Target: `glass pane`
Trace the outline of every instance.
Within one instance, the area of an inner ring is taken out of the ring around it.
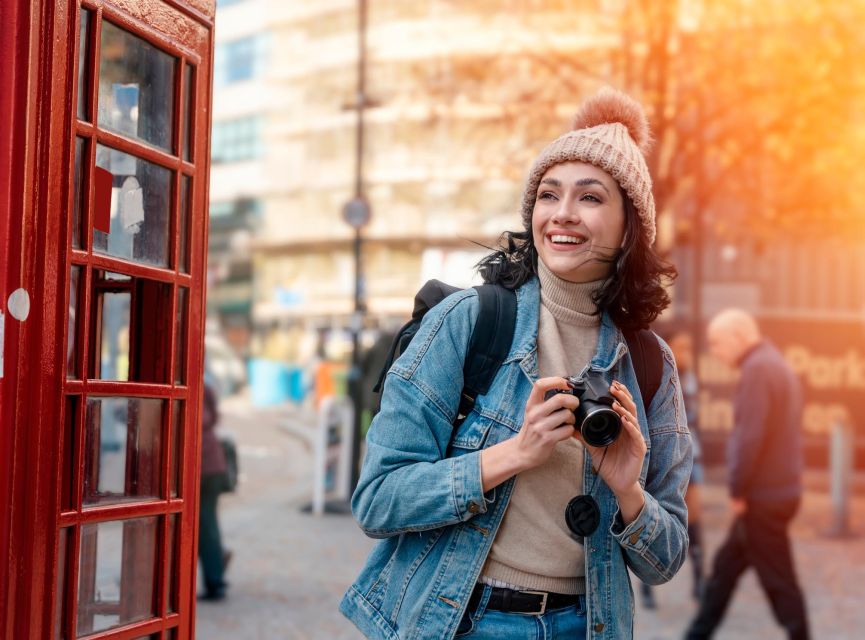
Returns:
[[[57,578],[56,587],[54,590],[54,636],[55,640],[61,640],[67,637],[64,627],[66,592],[66,569],[68,562],[67,555],[68,541],[70,530],[69,528],[64,528],[59,530],[57,564]]]
[[[79,296],[82,267],[73,265],[70,270],[69,298],[66,359],[67,363],[66,372],[67,378],[75,379],[79,377],[78,369],[80,361],[79,355],[78,324]]]
[[[78,410],[80,400],[79,396],[67,396],[66,400],[63,445],[63,467],[61,483],[61,511],[67,511],[75,509],[75,493],[73,469],[74,465],[74,455],[77,439]]]
[[[82,10],[81,15],[79,37],[78,76],[77,114],[80,119],[86,121],[90,121],[90,117],[88,81],[90,76],[88,68],[88,27],[90,23],[90,18],[91,12],[87,10]]]
[[[176,59],[140,38],[106,21],[102,21],[101,54],[99,76],[98,125],[137,138],[170,151],[173,131],[172,116],[175,65]]]
[[[154,595],[158,521],[157,516],[120,521],[82,525],[79,571],[77,637],[148,618],[154,616]]]
[[[147,499],[158,499],[160,495],[163,411],[165,401],[161,399],[92,397],[87,400],[85,424],[84,484],[84,505],[89,506]]]
[[[99,367],[92,377],[109,380],[129,381],[130,349],[130,342],[131,292],[111,292],[107,291],[98,293],[95,299],[100,308],[98,312],[100,321],[99,325],[100,331],[96,336],[97,344],[99,348]]]
[[[136,278],[104,271],[94,271],[92,282],[90,336],[91,364],[88,377],[96,379],[143,382],[170,383],[170,343],[174,320],[171,310],[173,291],[172,285],[144,278]]]
[[[191,133],[192,122],[191,115],[193,107],[193,68],[188,64],[184,67],[183,89],[184,111],[184,118],[183,127],[184,131],[183,146],[183,159],[187,161],[192,161],[192,131]]]
[[[185,369],[186,343],[187,341],[186,328],[188,288],[179,287],[177,297],[176,323],[177,333],[175,339],[175,367],[174,380],[175,384],[183,384],[185,380]]]
[[[178,263],[180,271],[184,273],[189,272],[188,231],[190,213],[191,177],[184,175],[181,178],[181,185],[179,209],[179,236]]]
[[[85,141],[77,136],[75,144],[73,201],[72,206],[72,232],[71,243],[74,248],[81,248],[81,224],[82,196],[83,192],[82,185],[83,174],[82,169],[84,160],[83,156],[85,145]]]
[[[98,209],[100,201],[110,201],[110,208],[104,222],[100,223],[100,214],[96,210],[94,217],[93,247],[95,252],[157,266],[168,266],[169,207],[171,171],[167,169],[125,153],[97,144],[95,165],[111,173],[111,194],[101,194],[98,182],[95,195],[94,210]]]
[[[166,586],[166,593],[167,615],[177,611],[175,600],[175,585],[177,570],[175,564],[177,543],[178,515],[171,515],[168,519],[168,536],[167,555],[165,564]]]
[[[183,409],[184,405],[184,401],[173,401],[171,454],[170,495],[173,498],[178,497],[179,493],[178,491],[181,465],[180,460],[181,445],[184,427],[184,413]]]

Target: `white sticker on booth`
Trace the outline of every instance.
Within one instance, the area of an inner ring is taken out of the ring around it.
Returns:
[[[29,315],[30,309],[30,297],[25,289],[20,288],[12,292],[8,299],[7,306],[7,310],[12,317],[22,322],[26,320]]]

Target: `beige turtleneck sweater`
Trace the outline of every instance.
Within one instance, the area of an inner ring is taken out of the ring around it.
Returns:
[[[558,444],[546,463],[518,475],[512,496],[482,573],[482,581],[509,584],[520,588],[570,594],[585,593],[585,559],[583,546],[574,540],[564,520],[564,512],[569,500],[582,492],[583,446],[573,438]],[[538,338],[538,368],[540,377],[578,375],[595,354],[601,317],[592,314],[596,308],[591,296],[603,282],[573,283],[559,279],[540,260],[538,266],[541,291]]]

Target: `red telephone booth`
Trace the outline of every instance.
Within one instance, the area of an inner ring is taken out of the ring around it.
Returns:
[[[0,565],[0,637],[8,639],[177,639],[194,637],[194,619],[199,458],[211,85],[215,0],[1,0],[0,7],[0,320],[0,544],[7,561]]]

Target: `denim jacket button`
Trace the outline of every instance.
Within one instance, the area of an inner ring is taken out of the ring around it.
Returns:
[[[602,632],[606,626],[602,623],[596,623],[594,626],[594,631],[598,632]]]
[[[469,513],[475,514],[479,512],[479,505],[473,501],[470,501],[467,506]]]

